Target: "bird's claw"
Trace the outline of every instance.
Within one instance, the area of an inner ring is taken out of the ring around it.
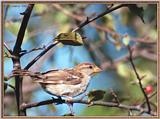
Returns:
[[[57,100],[57,103],[56,101],[55,105],[62,104],[63,102],[62,98],[60,97],[59,96],[56,100],[53,96],[52,99],[53,101]]]

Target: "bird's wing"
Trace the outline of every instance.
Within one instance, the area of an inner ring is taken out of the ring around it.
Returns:
[[[72,69],[68,70],[64,69],[65,70],[52,70],[41,74],[41,77],[43,78],[35,78],[35,80],[33,81],[38,82],[44,84],[69,84],[73,85],[81,83],[83,76],[84,78],[83,74]]]

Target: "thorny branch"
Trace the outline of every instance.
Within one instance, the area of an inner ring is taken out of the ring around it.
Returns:
[[[157,95],[157,91],[154,92],[150,95],[148,96],[149,100],[154,96]],[[144,100],[141,105],[142,107],[146,102],[146,100]]]
[[[152,112],[151,111],[151,108],[148,96],[146,95],[148,94],[146,94],[141,81],[142,79],[138,73],[135,66],[133,62],[132,53],[132,51],[129,45],[127,47],[129,51],[130,56],[129,57],[130,62],[133,68],[135,74],[139,82],[138,82],[141,90],[145,98],[147,105],[148,109],[148,113]]]

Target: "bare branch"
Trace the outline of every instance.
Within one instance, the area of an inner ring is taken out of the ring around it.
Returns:
[[[133,68],[135,74],[139,82],[138,82],[141,90],[145,98],[147,105],[148,109],[148,113],[152,112],[151,111],[151,108],[148,96],[147,95],[144,90],[143,86],[141,82],[141,78],[137,71],[135,66],[133,62],[132,55],[132,51],[129,45],[127,47],[129,51],[129,56],[130,54],[129,59]]]
[[[41,47],[35,48],[34,48],[28,51],[25,51],[20,54],[20,56],[22,56],[30,53],[35,51],[42,50],[46,49],[46,46]]]
[[[10,54],[12,54],[12,50],[8,47],[6,43],[4,41],[4,45],[6,49],[7,49]]]
[[[29,63],[28,64],[24,69],[28,69],[39,59],[52,48],[60,42],[56,41],[51,44],[44,50],[36,57]]]
[[[117,108],[129,110],[142,111],[146,113],[150,113],[148,114],[153,115],[154,115],[155,117],[156,113],[152,111],[148,112],[148,109],[142,108],[138,106],[129,106],[124,104],[120,104],[112,102],[95,101],[94,101],[91,106],[96,105],[111,107],[115,107]],[[56,103],[60,104],[68,102],[66,101],[68,100],[60,99],[50,99],[52,100],[47,100],[39,102],[30,103],[21,105],[22,110],[23,109],[26,109],[34,107],[41,106],[49,104]],[[69,101],[72,103],[88,104],[88,105],[91,103],[86,100],[78,99],[73,99]]]
[[[21,47],[23,40],[26,28],[27,28],[27,25],[32,11],[34,4],[29,4],[27,8],[23,14],[24,16],[19,30],[16,41],[13,51],[13,55],[19,58],[14,59],[16,58],[12,58],[13,64],[13,66],[15,70],[17,69],[21,69],[20,59],[19,54],[21,51]],[[18,76],[16,76],[15,79],[15,83],[16,99],[17,103],[18,115],[24,116],[25,114],[26,116],[26,111],[24,110],[20,110],[20,106],[23,102],[22,86],[22,79],[23,81],[22,77]]]
[[[20,29],[18,33],[16,42],[14,48],[13,53],[14,51],[14,54],[18,55],[21,50],[21,47],[23,40],[26,28],[27,28],[27,26],[31,13],[31,12],[33,8],[34,4],[29,4],[26,10],[24,11],[26,12],[23,12],[24,17],[23,18],[22,23],[20,27]]]
[[[150,99],[157,94],[157,91],[154,92],[150,95],[147,97]],[[144,100],[141,105],[141,106],[145,104],[146,102],[146,100]]]
[[[15,59],[18,59],[18,57],[13,55],[6,52],[5,51],[4,57]]]
[[[81,29],[83,27],[91,22],[96,20],[97,19],[98,19],[111,12],[122,7],[125,7],[126,5],[127,4],[123,4],[119,5],[110,9],[108,9],[102,13],[98,15],[94,18],[90,19],[88,19],[78,27],[72,31],[77,31]]]
[[[15,87],[10,84],[5,82],[5,84],[11,88],[15,91]]]
[[[76,31],[83,27],[85,27],[83,26],[89,24],[88,22],[90,21],[88,17],[87,18],[85,21],[83,20],[87,17],[83,16],[81,16],[74,14],[67,10],[62,7],[61,5],[57,4],[52,4],[52,6],[58,10],[62,11],[64,14],[70,17],[71,17],[76,20],[80,21],[84,21],[85,22],[81,22],[83,23],[81,24],[76,28],[72,31]],[[115,34],[120,36],[123,37],[122,35],[117,33],[114,31],[113,31],[106,27],[99,25],[92,21],[93,22],[90,22],[92,26],[98,29],[106,32],[110,34],[115,35]],[[152,45],[156,44],[156,42],[152,40],[152,39],[147,36],[146,36],[142,38],[132,38],[130,39],[136,42],[151,44],[154,44]],[[102,13],[102,14],[108,11],[108,8],[106,11]],[[114,9],[112,7],[111,6],[110,10]],[[124,6],[128,6],[126,5],[124,4]],[[99,16],[98,14],[97,18]],[[106,14],[108,14],[107,12]]]

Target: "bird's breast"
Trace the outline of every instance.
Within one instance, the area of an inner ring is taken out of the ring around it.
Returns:
[[[77,96],[81,94],[86,90],[89,83],[89,80],[85,80],[83,81],[79,84],[74,85],[60,84],[52,85],[54,84],[48,84],[44,86],[43,84],[42,87],[46,92],[48,92],[50,94],[58,96],[65,96],[69,97],[67,96],[73,97]],[[90,78],[89,76],[88,78]]]

